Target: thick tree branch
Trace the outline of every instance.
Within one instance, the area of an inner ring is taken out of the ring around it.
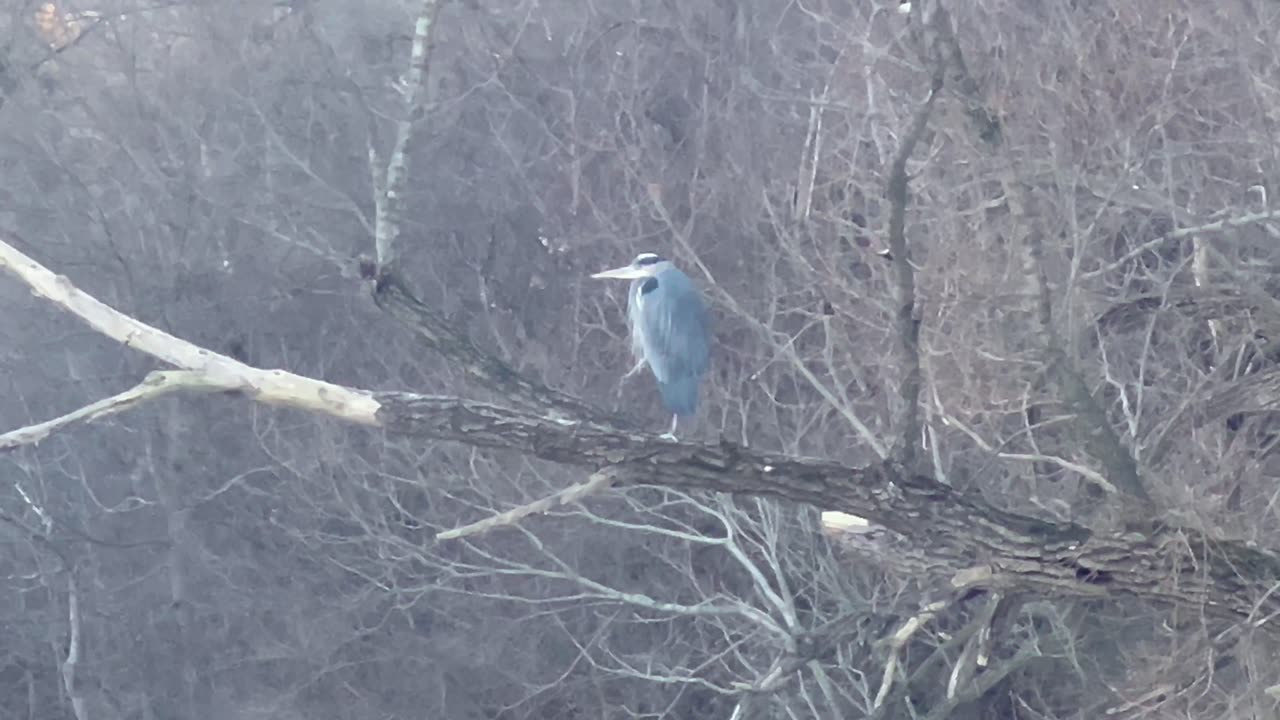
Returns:
[[[1126,333],[1144,329],[1153,314],[1166,312],[1201,321],[1211,321],[1239,317],[1248,317],[1255,332],[1270,341],[1280,339],[1280,304],[1253,287],[1241,287],[1241,282],[1229,286],[1224,284],[1172,288],[1167,292],[1140,295],[1124,299],[1099,314],[1095,322],[1098,329],[1110,333]]]
[[[362,424],[377,424],[374,415],[378,406],[367,393],[278,370],[262,370],[200,347],[123,314],[75,287],[68,278],[53,273],[6,242],[0,241],[0,269],[8,270],[26,283],[36,295],[43,297],[76,316],[103,335],[173,366],[197,372],[199,376],[183,376],[181,381],[207,389],[243,391],[261,402],[325,414]]]
[[[917,313],[914,272],[905,235],[905,223],[909,181],[907,162],[924,134],[937,97],[943,86],[944,62],[939,58],[935,58],[929,93],[925,102],[916,112],[893,160],[887,186],[887,198],[890,204],[888,244],[895,272],[896,298],[897,303],[895,320],[902,377],[899,389],[901,407],[896,429],[901,453],[901,462],[905,467],[915,469],[916,449],[920,439],[919,400],[922,382],[919,345],[920,319]]]
[[[1024,270],[1036,302],[1038,319],[1046,355],[1048,375],[1055,381],[1068,406],[1075,410],[1077,430],[1089,454],[1099,462],[1110,485],[1149,506],[1152,501],[1138,470],[1136,459],[1124,446],[1102,407],[1093,395],[1079,370],[1066,351],[1065,344],[1055,328],[1048,280],[1044,268],[1044,251],[1042,238],[1029,226],[1029,221],[1016,182],[1009,178],[1005,185],[1011,211],[1020,230],[1025,250]]]
[[[123,344],[200,375],[199,387],[235,390],[254,400],[375,427],[410,437],[454,441],[477,447],[503,449],[591,471],[620,466],[630,476],[667,486],[760,496],[853,512],[898,534],[906,542],[893,559],[902,569],[951,575],[956,588],[978,585],[1013,588],[1052,595],[1097,598],[1114,595],[1202,608],[1272,629],[1269,620],[1280,611],[1280,557],[1235,541],[1220,541],[1193,530],[1158,525],[1146,533],[1094,533],[1076,524],[1048,522],[1000,510],[980,498],[906,471],[892,460],[855,468],[824,460],[753,451],[725,442],[718,445],[675,443],[592,420],[575,421],[450,397],[352,389],[282,371],[255,368],[206,350],[130,318],[89,296],[4,242],[0,242],[0,265],[41,295]]]

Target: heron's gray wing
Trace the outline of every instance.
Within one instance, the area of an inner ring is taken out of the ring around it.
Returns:
[[[645,352],[643,344],[643,332],[644,326],[640,317],[641,305],[638,301],[638,294],[646,279],[631,281],[628,296],[628,314],[631,337],[631,344],[633,356],[643,364],[645,360]]]
[[[656,378],[663,385],[677,385],[684,391],[691,382],[695,393],[697,382],[707,367],[709,355],[709,317],[701,297],[687,276],[678,270],[673,269],[656,276],[657,287],[645,294],[640,304],[640,319],[646,359]]]

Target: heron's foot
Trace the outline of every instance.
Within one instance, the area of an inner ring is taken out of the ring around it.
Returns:
[[[673,432],[667,432],[659,436],[660,439],[666,440],[672,442],[678,442],[678,438],[674,434]]]

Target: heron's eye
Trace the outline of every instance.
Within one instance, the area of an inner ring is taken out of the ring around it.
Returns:
[[[645,266],[655,264],[661,261],[663,259],[656,255],[648,255],[637,258],[635,262],[636,266]]]
[[[650,277],[645,280],[640,289],[640,294],[644,295],[650,293],[658,288],[659,282],[657,278],[653,277]]]

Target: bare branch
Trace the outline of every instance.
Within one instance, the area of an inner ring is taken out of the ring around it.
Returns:
[[[1077,413],[1077,427],[1090,454],[1101,463],[1110,482],[1102,484],[1103,488],[1112,485],[1150,508],[1151,498],[1139,473],[1136,459],[1124,446],[1102,407],[1094,397],[1080,372],[1067,354],[1064,344],[1055,328],[1048,280],[1045,274],[1043,240],[1030,228],[1020,186],[1010,175],[1003,179],[1010,209],[1021,231],[1025,248],[1024,271],[1035,297],[1038,318],[1047,356],[1049,374],[1057,383],[1065,399]]]
[[[1009,165],[1001,174],[1001,180],[1010,211],[1020,232],[1024,249],[1024,275],[1027,280],[1034,303],[1047,358],[1049,374],[1057,382],[1065,399],[1077,412],[1077,426],[1090,454],[1102,464],[1110,484],[1140,501],[1148,511],[1151,507],[1151,499],[1139,473],[1136,459],[1124,446],[1102,407],[1093,396],[1080,372],[1067,354],[1064,345],[1055,328],[1048,280],[1045,273],[1043,240],[1030,226],[1024,187]],[[939,40],[945,48],[968,109],[973,129],[981,141],[995,148],[1003,148],[1003,136],[993,113],[987,109],[978,84],[967,71],[951,19],[939,4],[935,20]]]
[[[397,267],[399,250],[397,243],[401,229],[401,217],[406,196],[406,187],[409,171],[409,145],[425,114],[429,90],[429,69],[440,0],[424,0],[415,24],[408,72],[400,89],[405,97],[405,115],[396,122],[395,139],[386,172],[385,193],[378,196],[375,230],[375,246],[378,265],[382,270],[393,270]]]
[[[374,301],[382,308],[408,328],[430,348],[452,360],[469,376],[520,405],[541,409],[563,419],[588,419],[625,428],[635,428],[635,424],[623,418],[609,415],[573,396],[547,387],[526,377],[501,360],[479,348],[466,334],[451,323],[441,314],[426,306],[415,297],[396,272],[384,272],[378,277],[374,290]]]
[[[0,268],[8,270],[25,282],[35,293],[78,317],[100,333],[122,344],[180,368],[198,372],[199,376],[168,376],[166,382],[180,383],[185,387],[199,386],[207,390],[234,390],[249,393],[259,402],[318,412],[365,425],[377,424],[375,417],[378,405],[367,393],[277,370],[271,371],[258,369],[200,347],[114,310],[76,287],[64,276],[56,275],[6,242],[0,240]]]
[[[888,655],[883,672],[880,686],[873,702],[873,708],[879,709],[888,697],[893,685],[893,680],[897,673],[899,654],[902,648],[918,630],[935,617],[950,604],[945,601],[938,601],[928,605],[920,612],[910,618],[886,640],[888,647]]]
[[[38,443],[54,432],[80,422],[90,422],[122,411],[180,389],[191,388],[198,384],[200,375],[179,371],[175,372],[152,372],[142,382],[126,391],[95,402],[56,418],[0,434],[0,451],[10,450],[19,446]]]
[[[601,492],[609,487],[614,481],[614,471],[607,469],[591,475],[587,482],[576,484],[550,496],[512,509],[477,522],[439,533],[435,536],[437,541],[451,540],[485,533],[499,527],[514,525],[524,518],[534,514],[545,512],[555,506],[577,502],[586,497]]]
[[[74,576],[74,570],[69,570],[67,577],[67,605],[69,635],[66,655],[61,666],[61,675],[66,692],[70,698],[74,714],[78,720],[90,720],[83,689],[77,676],[82,658],[82,618],[78,588]]]
[[[1109,493],[1120,492],[1105,476],[1090,468],[1057,456],[1040,453],[1014,453],[1000,450],[989,443],[965,423],[946,411],[935,394],[934,401],[943,419],[948,425],[956,428],[970,438],[982,449],[1002,459],[1036,462],[1049,462],[1087,478]]]
[[[1082,274],[1081,277],[1086,279],[1100,276],[1121,268],[1127,263],[1174,240],[1260,224],[1270,220],[1280,220],[1280,210],[1244,214],[1196,226],[1181,228],[1141,244],[1107,265]]]
[[[1216,389],[1206,397],[1192,396],[1159,428],[1151,433],[1148,455],[1150,462],[1157,463],[1164,459],[1176,434],[1188,428],[1199,428],[1238,413],[1248,414],[1273,411],[1280,407],[1280,370],[1272,369],[1240,378]]]
[[[1027,651],[1022,654],[977,677],[966,688],[964,692],[958,692],[947,697],[945,701],[937,706],[926,716],[927,720],[943,720],[951,715],[952,711],[962,704],[971,702],[981,697],[1013,673],[1034,662],[1054,659],[1031,651]]]
[[[123,344],[199,374],[199,386],[239,390],[254,401],[302,410],[413,437],[456,441],[475,447],[514,450],[550,461],[591,470],[613,466],[644,474],[664,485],[775,498],[821,507],[838,506],[894,531],[912,544],[912,551],[896,557],[903,569],[930,573],[949,568],[989,567],[991,584],[1069,596],[1098,598],[1111,592],[1195,607],[1236,617],[1270,617],[1280,611],[1280,597],[1265,592],[1280,578],[1280,557],[1235,541],[1216,541],[1195,530],[1159,525],[1146,533],[1094,533],[1076,524],[1047,522],[1001,510],[979,498],[906,471],[891,461],[856,468],[829,461],[753,451],[725,442],[715,446],[678,443],[592,421],[573,421],[456,398],[352,389],[282,371],[261,370],[201,348],[128,317],[89,296],[8,245],[0,241],[0,266],[26,282],[33,290]]]
[[[928,98],[915,114],[910,127],[903,137],[891,167],[887,190],[887,198],[890,204],[888,245],[895,271],[897,302],[895,321],[898,337],[902,378],[899,387],[901,408],[896,430],[901,447],[901,462],[908,468],[915,468],[917,443],[920,436],[919,399],[922,384],[919,341],[920,319],[917,313],[914,272],[905,235],[905,221],[909,182],[907,162],[925,132],[936,99],[943,86],[944,63],[940,58],[935,61]]]

